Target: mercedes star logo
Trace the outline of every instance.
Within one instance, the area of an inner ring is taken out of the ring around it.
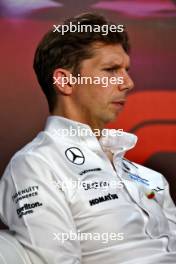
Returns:
[[[68,148],[65,152],[65,154],[68,160],[73,163],[77,165],[82,165],[84,163],[85,159],[85,158],[82,152],[79,148],[75,147],[70,147],[72,148]]]

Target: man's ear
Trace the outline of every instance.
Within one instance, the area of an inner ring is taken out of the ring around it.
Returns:
[[[71,86],[69,79],[70,81],[70,75],[71,75],[70,71],[67,70],[62,68],[59,68],[55,69],[55,70],[53,74],[53,84],[55,87],[56,91],[61,93],[65,95],[69,95],[72,94],[73,86],[72,84]]]

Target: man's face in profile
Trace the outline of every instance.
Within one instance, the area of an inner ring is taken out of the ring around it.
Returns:
[[[72,95],[74,100],[80,108],[80,111],[85,114],[88,119],[93,120],[104,123],[106,123],[114,120],[121,111],[122,110],[126,100],[127,94],[133,87],[133,82],[128,73],[130,61],[128,54],[124,51],[123,47],[119,44],[108,45],[100,43],[97,43],[93,45],[94,56],[92,58],[84,60],[81,65],[80,75],[82,76],[95,78],[96,77],[108,77],[108,81],[112,77],[123,77],[123,84],[108,83],[107,88],[103,83],[99,84],[76,84]]]

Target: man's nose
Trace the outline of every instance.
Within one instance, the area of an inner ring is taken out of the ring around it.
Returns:
[[[125,73],[123,73],[123,83],[118,86],[119,90],[123,90],[128,89],[126,90],[131,91],[134,87],[134,83],[132,79],[127,72]]]

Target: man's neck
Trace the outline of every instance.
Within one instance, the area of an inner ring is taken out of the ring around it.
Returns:
[[[94,118],[95,119],[91,118],[88,118],[83,115],[84,114],[80,115],[79,113],[79,115],[73,112],[71,113],[67,113],[69,112],[56,110],[54,111],[53,111],[51,115],[54,115],[63,117],[69,119],[73,121],[79,122],[84,124],[89,125],[93,132],[97,131],[98,129],[99,133],[97,134],[101,134],[101,132],[105,126],[105,124],[99,121]],[[101,136],[97,136],[97,139],[101,138],[99,137]]]

